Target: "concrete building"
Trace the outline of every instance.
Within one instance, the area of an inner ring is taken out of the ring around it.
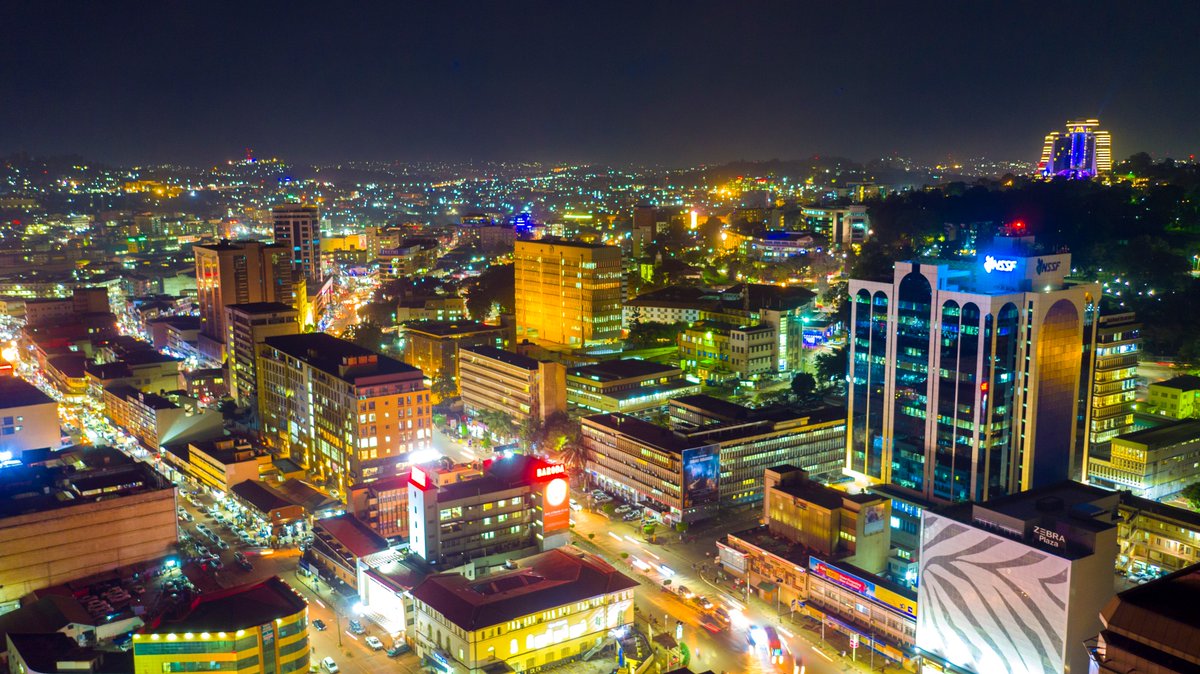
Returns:
[[[112,423],[130,433],[144,446],[153,451],[160,449],[163,444],[213,438],[223,433],[223,416],[212,409],[194,409],[182,407],[166,397],[138,390],[122,383],[105,387],[102,397],[105,413]]]
[[[323,333],[268,337],[260,348],[258,363],[259,407],[263,433],[268,443],[321,479],[344,498],[349,485],[397,474],[397,465],[415,451],[428,448],[432,441],[432,402],[419,369]]]
[[[451,674],[484,674],[497,671],[534,672],[548,666],[573,660],[607,640],[610,632],[634,624],[633,596],[637,581],[622,574],[601,558],[569,546],[516,562],[518,568],[475,580],[453,572],[432,575],[412,589],[416,618],[415,630],[418,655],[436,663],[441,671]]]
[[[640,323],[691,323],[699,320],[702,312],[708,310],[715,310],[718,306],[718,301],[712,296],[712,292],[702,288],[691,286],[670,286],[664,288],[647,292],[625,302],[623,306],[622,319],[623,327],[627,328]]]
[[[635,359],[615,359],[594,364],[569,368],[566,372],[566,392],[568,405],[594,413],[624,413],[644,417],[653,417],[666,412],[668,399],[700,393],[700,385],[687,380],[679,367]]]
[[[270,456],[264,449],[254,446],[248,439],[232,437],[223,437],[215,439],[190,442],[186,444],[187,452],[188,474],[219,497],[229,494],[233,486],[247,480],[258,481],[264,470],[270,467]]]
[[[1116,564],[1117,571],[1122,574],[1155,577],[1174,572],[1200,562],[1200,513],[1136,496],[1126,491],[1121,491],[1118,509],[1118,535],[1119,551]]]
[[[1083,344],[1092,340],[1085,318],[1095,310],[1100,298],[1099,285],[1066,282],[1072,259],[1068,253],[1038,254],[1030,238],[997,238],[993,250],[973,261],[897,261],[892,281],[850,280],[851,311],[849,425],[847,472],[864,483],[888,483],[936,501],[985,500],[1069,478],[1082,470],[1082,450],[1075,445]]]
[[[403,362],[421,370],[431,384],[446,379],[453,383],[455,393],[459,391],[458,370],[459,348],[473,346],[502,347],[505,340],[505,328],[498,326],[492,326],[472,321],[445,322],[439,321],[420,321],[402,325],[400,339]]]
[[[96,448],[62,453],[53,466],[8,466],[0,471],[0,604],[18,599],[35,590],[128,567],[152,565],[174,552],[177,539],[174,487],[146,464],[133,462],[113,448]]]
[[[516,241],[514,252],[517,340],[525,339],[578,348],[612,343],[620,338],[621,322],[621,253],[619,248],[578,242],[545,239],[537,241]]]
[[[222,241],[216,244],[197,245],[193,247],[195,259],[198,301],[202,323],[201,332],[220,344],[226,339],[225,308],[230,305],[263,302],[293,303],[292,259],[289,247],[252,241]],[[215,358],[218,363],[223,359]]]
[[[291,251],[291,264],[294,269],[301,272],[311,284],[320,285],[324,278],[321,260],[321,232],[319,210],[316,205],[290,203],[273,206],[271,214],[274,233],[274,244]]]
[[[569,543],[569,489],[565,468],[531,456],[514,455],[494,460],[480,473],[451,475],[415,466],[411,468],[409,487],[409,546],[414,553],[436,568],[468,567],[470,574],[502,565],[509,560]]]
[[[323,576],[336,578],[357,590],[359,560],[389,549],[388,541],[352,514],[346,513],[341,515],[316,520],[313,524],[313,541],[308,553],[323,572]]]
[[[7,671],[16,674],[55,674],[71,672],[85,672],[89,674],[124,674],[133,670],[133,662],[131,654],[82,645],[65,634],[57,632],[41,633],[18,633],[8,632],[6,636]]]
[[[28,382],[10,375],[0,377],[0,456],[8,460],[20,460],[25,451],[40,449],[56,449],[62,444],[62,437],[58,413],[58,403]]]
[[[680,366],[690,375],[702,382],[712,384],[736,380],[753,380],[777,371],[778,351],[778,333],[775,326],[764,323],[753,325],[741,325],[712,320],[702,320],[690,325],[681,332],[678,339]]]
[[[1118,551],[1117,528],[1113,521],[1118,502],[1118,494],[1066,481],[980,503],[965,503],[925,512],[921,538],[917,645],[924,657],[923,671],[980,674],[1042,672],[1085,672],[1090,659],[1084,642],[1100,632],[1099,612],[1114,595],[1113,565]]]
[[[408,501],[409,475],[407,471],[400,475],[376,480],[351,488],[348,504],[353,514],[371,529],[391,542],[396,542],[402,539],[407,540],[409,533],[409,514]]]
[[[1083,422],[1079,433],[1085,461],[1094,455],[1102,457],[1107,454],[1110,442],[1113,438],[1133,431],[1138,384],[1137,365],[1142,343],[1141,336],[1141,324],[1132,312],[1098,316],[1094,343],[1085,345],[1086,381],[1091,385],[1083,399]]]
[[[241,674],[270,671],[282,673],[308,671],[310,663],[307,601],[277,575],[260,582],[206,593],[195,598],[184,615],[174,619],[160,618],[133,635],[134,674],[215,670],[237,672]]]
[[[809,230],[826,238],[831,246],[846,246],[865,243],[870,237],[871,231],[869,216],[865,205],[851,205],[847,207],[833,207],[807,206],[802,209],[802,215]]]
[[[1111,440],[1109,458],[1088,457],[1088,483],[1116,490],[1130,490],[1134,495],[1152,500],[1164,500],[1176,494],[1189,485],[1200,480],[1200,421],[1179,421],[1171,424],[1118,436]]]
[[[1195,611],[1200,602],[1200,565],[1194,565],[1168,576],[1122,592],[1111,599],[1100,614],[1102,629],[1087,645],[1092,660],[1089,672],[1093,674],[1184,674],[1200,671],[1200,612]]]
[[[257,373],[256,368],[258,347],[268,337],[299,334],[298,311],[289,305],[278,302],[260,302],[230,305],[225,308],[226,324],[225,346],[230,393],[239,406],[254,405],[257,395]]]
[[[1152,383],[1148,385],[1148,404],[1152,413],[1174,419],[1190,419],[1200,417],[1200,376],[1190,375],[1180,375],[1164,381]]]
[[[458,360],[458,374],[462,400],[467,411],[473,413],[488,410],[506,413],[516,422],[520,423],[530,418],[541,421],[554,414],[565,412],[567,407],[566,370],[562,364],[550,361],[540,361],[518,354],[487,346],[460,346]]]

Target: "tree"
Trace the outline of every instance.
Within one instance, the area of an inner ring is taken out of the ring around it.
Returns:
[[[817,382],[813,375],[805,372],[798,372],[793,377],[791,383],[791,392],[796,396],[800,398],[808,398],[813,396],[817,387]]]
[[[440,401],[456,396],[458,392],[456,383],[454,381],[452,376],[448,374],[443,374],[433,381],[430,391]]]
[[[581,442],[568,442],[561,447],[558,453],[559,460],[567,467],[572,475],[582,475],[586,465],[587,455],[586,449]]]
[[[231,421],[237,417],[237,407],[234,401],[227,399],[220,402],[217,409],[221,413],[224,420]]]
[[[1189,485],[1182,490],[1181,495],[1190,505],[1193,509],[1200,510],[1200,481]]]
[[[383,332],[381,326],[372,322],[364,322],[353,327],[350,339],[353,343],[361,347],[377,352],[381,349],[383,341]]]
[[[498,438],[506,440],[510,439],[517,435],[518,426],[511,416],[503,411],[486,409],[477,412],[475,416],[476,420],[486,428],[490,433]]]
[[[490,266],[473,281],[466,290],[466,302],[468,311],[474,320],[482,320],[488,317],[494,305],[498,305],[501,312],[508,313],[515,311],[515,287],[514,266],[510,264]]]
[[[844,379],[848,372],[848,357],[847,350],[844,346],[818,354],[815,360],[815,367],[818,379],[824,383],[834,380]]]

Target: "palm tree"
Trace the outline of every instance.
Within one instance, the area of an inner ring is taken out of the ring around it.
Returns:
[[[503,411],[497,410],[485,409],[477,412],[475,416],[476,420],[481,424],[493,435],[498,438],[507,440],[515,435],[517,430],[517,426],[511,416]]]
[[[559,459],[569,470],[572,475],[582,475],[585,469],[588,456],[587,448],[580,442],[567,442],[558,451],[557,455]]]

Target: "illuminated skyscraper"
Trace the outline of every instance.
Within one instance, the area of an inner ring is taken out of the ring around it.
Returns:
[[[320,284],[323,279],[323,274],[321,266],[320,245],[321,234],[318,208],[314,205],[290,203],[275,206],[272,210],[275,244],[290,247],[292,254],[292,266],[303,273],[310,283]]]
[[[1090,178],[1100,173],[1112,171],[1111,133],[1098,129],[1099,121],[1095,119],[1068,121],[1065,132],[1052,132],[1046,136],[1039,164],[1039,172],[1046,177]]]
[[[1099,285],[1067,283],[1070,254],[1034,254],[1030,238],[999,238],[994,248],[974,262],[916,261],[896,262],[893,281],[851,280],[852,324],[847,472],[869,483],[890,484],[937,501],[986,500],[1066,478],[1077,469],[1075,430],[1085,332],[1100,296]]]
[[[515,245],[515,309],[518,340],[523,339],[535,340],[575,347],[612,343],[620,338],[622,307],[621,274],[621,250],[616,247],[569,241],[545,240],[517,241]]]
[[[215,244],[194,246],[194,252],[202,332],[223,343],[226,336],[225,307],[229,305],[262,302],[279,302],[290,304],[293,300],[293,287],[290,261],[283,247],[254,241],[222,242]]]

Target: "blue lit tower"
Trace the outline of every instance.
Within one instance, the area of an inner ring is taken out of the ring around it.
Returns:
[[[1063,479],[1079,472],[1075,433],[1083,345],[1094,322],[1086,320],[1099,302],[1099,285],[1066,283],[1070,254],[1035,254],[1031,238],[1003,237],[975,261],[930,260],[897,262],[891,281],[850,280],[849,293],[852,302],[849,379],[847,473],[866,483],[890,484],[935,501],[985,500]]]
[[[1065,133],[1053,132],[1046,136],[1039,164],[1039,172],[1046,177],[1090,178],[1100,173],[1112,171],[1111,133],[1098,129],[1099,121],[1095,119],[1068,121]]]

